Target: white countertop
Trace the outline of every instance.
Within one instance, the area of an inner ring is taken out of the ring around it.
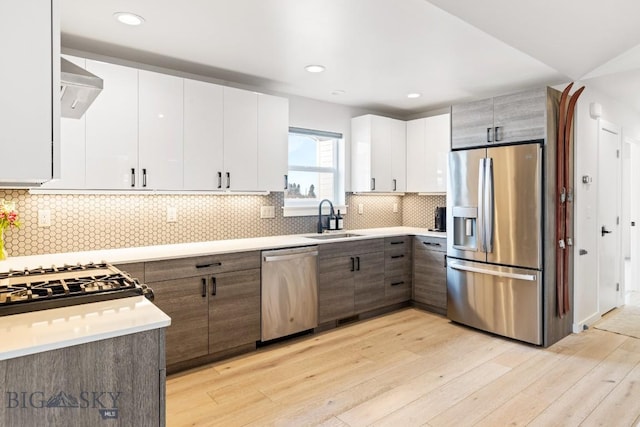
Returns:
[[[0,360],[8,359],[70,346],[169,326],[171,319],[144,297],[140,296],[38,311],[0,317]],[[318,234],[276,236],[129,248],[15,257],[0,262],[0,271],[58,265],[106,261],[113,264],[123,264],[212,254],[272,249],[385,237],[410,235],[446,237],[446,233],[429,231],[423,228],[401,227],[341,231],[360,235],[355,237],[321,240],[309,238]]]
[[[175,258],[257,250],[262,250],[311,245],[343,241],[348,241],[393,236],[412,235],[446,237],[446,232],[431,232],[424,228],[402,227],[388,227],[384,228],[353,230],[342,230],[337,233],[354,233],[362,236],[339,239],[321,240],[308,237],[318,234],[288,235],[188,243],[102,250],[79,252],[58,253],[39,255],[12,257],[0,262],[0,271],[7,271],[13,269],[35,268],[45,266],[97,262],[104,261],[113,264],[119,264],[160,260]]]
[[[38,311],[0,317],[0,360],[4,360],[27,355],[145,331],[169,326],[171,322],[170,318],[143,296],[138,296]]]

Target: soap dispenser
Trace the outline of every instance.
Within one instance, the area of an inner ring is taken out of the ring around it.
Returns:
[[[342,230],[343,228],[343,218],[340,212],[340,210],[339,209],[336,218],[336,229],[338,230]]]
[[[331,230],[336,230],[337,228],[337,222],[336,217],[333,212],[332,210],[328,218],[328,229]]]

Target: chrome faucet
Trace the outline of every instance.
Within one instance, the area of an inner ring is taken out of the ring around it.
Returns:
[[[321,234],[322,234],[325,228],[328,229],[330,228],[329,221],[331,217],[335,215],[333,205],[331,201],[327,199],[323,199],[319,204],[318,217],[317,232]],[[327,220],[327,224],[326,228],[323,224],[322,217],[322,206],[324,202],[328,202],[330,206],[330,212],[329,219]]]

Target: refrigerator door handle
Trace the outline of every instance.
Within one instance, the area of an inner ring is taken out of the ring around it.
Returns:
[[[502,272],[493,270],[464,265],[457,263],[453,262],[449,262],[448,266],[456,270],[464,271],[483,274],[512,279],[528,281],[536,281],[537,279],[536,275],[532,274],[523,274]]]
[[[493,252],[493,239],[494,209],[494,195],[493,172],[493,158],[486,158],[485,165],[484,192],[485,190],[484,201],[484,240],[486,247],[486,252],[490,253]]]
[[[478,239],[480,246],[480,252],[487,252],[486,238],[485,217],[485,176],[486,158],[479,159],[478,184],[478,202],[477,225],[476,227],[478,235]]]

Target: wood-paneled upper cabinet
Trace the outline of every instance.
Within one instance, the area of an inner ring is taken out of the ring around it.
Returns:
[[[184,79],[168,75],[143,70],[139,70],[139,110],[138,167],[141,174],[138,178],[137,187],[145,189],[178,190],[183,189],[183,89]]]
[[[376,115],[366,115],[352,119],[352,191],[367,192],[373,191],[382,192],[405,191],[406,187],[406,122]]]
[[[442,193],[446,192],[448,167],[448,154],[450,150],[450,113],[415,120],[407,121],[407,181],[406,192]]]
[[[4,84],[0,104],[0,144],[2,148],[4,161],[0,170],[0,183],[40,183],[53,179],[52,171],[54,160],[52,152],[57,156],[59,152],[59,129],[57,124],[60,116],[60,104],[59,25],[58,1],[3,1],[0,5],[0,14],[2,21],[0,28],[0,46],[5,62],[0,68],[0,79]]]
[[[138,69],[90,60],[86,60],[86,69],[104,80],[104,88],[89,108],[85,114],[86,126],[86,174],[85,189],[127,189],[136,188],[140,183],[140,172],[138,168]]]
[[[184,188],[191,190],[221,190],[224,166],[222,153],[224,148],[223,119],[223,87],[218,85],[189,79],[184,79]]]
[[[60,122],[60,173],[58,178],[49,181],[42,184],[41,188],[72,189],[85,188],[85,139],[86,125],[85,114],[79,119],[61,117]],[[61,55],[62,57],[80,67],[86,69],[86,59],[68,55]]]
[[[547,87],[467,103],[459,104],[452,106],[451,119],[451,133],[452,149],[519,142],[533,140],[543,140],[546,136],[546,117]]]
[[[288,162],[288,139],[289,117],[289,106],[288,99],[259,93],[258,98],[258,190],[267,191],[284,191],[287,186]]]

